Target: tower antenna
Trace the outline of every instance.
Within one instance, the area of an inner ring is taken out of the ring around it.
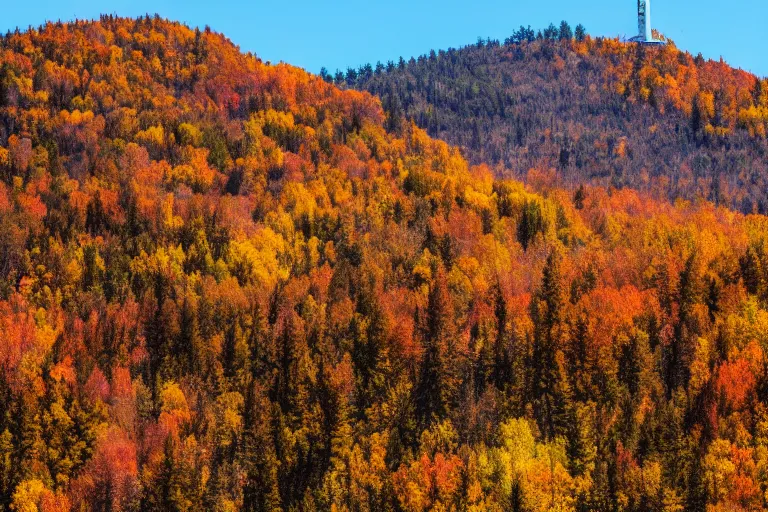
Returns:
[[[642,44],[655,45],[664,45],[665,41],[658,40],[653,37],[651,21],[651,0],[638,0],[638,35],[630,39],[630,41]]]

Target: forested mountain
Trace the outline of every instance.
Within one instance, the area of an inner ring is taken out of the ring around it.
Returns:
[[[461,148],[473,164],[488,163],[501,176],[525,177],[530,169],[553,170],[561,184],[574,187],[581,183],[639,189],[665,199],[706,199],[747,213],[768,211],[768,82],[721,62],[708,61],[680,51],[671,43],[663,47],[652,47],[587,36],[580,25],[574,33],[565,21],[558,30],[553,26],[536,36],[531,29],[522,28],[505,41],[481,40],[476,44],[373,67],[369,65],[337,74],[334,80],[341,86],[366,90],[381,97],[392,127],[401,126],[403,117],[412,120],[431,134]]]
[[[135,19],[103,17],[100,21],[51,24],[0,38],[0,509],[20,511],[312,511],[758,510],[768,505],[768,219],[704,203],[657,201],[645,193],[586,185],[574,193],[539,180],[527,184],[495,178],[486,166],[470,166],[457,149],[406,122],[392,129],[379,100],[367,93],[340,89],[293,66],[269,65],[241,52],[221,35],[150,17]]]

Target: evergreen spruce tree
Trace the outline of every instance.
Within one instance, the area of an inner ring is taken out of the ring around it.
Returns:
[[[560,256],[555,248],[548,257],[543,272],[542,284],[531,303],[531,315],[534,322],[534,334],[532,358],[530,364],[532,371],[532,394],[531,399],[535,416],[541,432],[545,439],[553,439],[556,435],[563,434],[568,427],[566,405],[570,397],[570,389],[564,367],[563,349],[566,337],[563,319],[565,302],[562,278],[560,272]]]
[[[243,490],[243,510],[250,512],[256,512],[281,511],[281,498],[279,490],[278,479],[280,462],[277,455],[271,433],[272,415],[272,406],[258,384],[255,383],[249,386],[245,399],[245,409],[243,417],[243,431],[242,448],[239,452],[241,465],[245,473],[245,480]]]
[[[415,390],[417,409],[422,429],[427,428],[433,420],[445,418],[456,389],[456,378],[452,370],[455,361],[450,360],[455,357],[452,321],[453,312],[443,269],[439,268],[430,289],[424,329],[424,352],[419,379]]]

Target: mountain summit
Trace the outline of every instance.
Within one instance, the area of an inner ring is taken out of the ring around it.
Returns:
[[[651,46],[586,36],[581,27],[575,36],[565,21],[559,29],[552,26],[536,37],[531,29],[522,28],[504,42],[480,39],[476,45],[434,52],[407,61],[371,66],[340,76],[340,85],[362,89],[380,96],[393,126],[403,117],[426,129],[429,134],[461,147],[472,163],[488,163],[500,175],[524,177],[530,169],[556,170],[561,183],[574,186],[583,183],[630,187],[652,192],[661,198],[702,198],[747,212],[768,210],[768,82],[722,62],[708,61],[680,51],[671,41],[665,46]]]

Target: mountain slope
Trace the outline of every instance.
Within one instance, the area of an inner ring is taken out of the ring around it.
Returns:
[[[766,400],[768,396],[768,219],[706,204],[658,202],[636,191],[586,186],[575,193],[548,185],[495,179],[486,166],[470,166],[458,150],[407,123],[390,132],[380,101],[366,93],[341,90],[295,67],[266,65],[215,33],[149,17],[136,20],[106,17],[98,21],[48,25],[0,40],[0,509],[30,511],[105,510],[394,511],[457,510],[603,510],[758,509],[766,507]]]
[[[520,33],[506,42],[484,41],[456,50],[434,52],[398,65],[363,67],[340,83],[380,95],[394,126],[402,115],[414,121],[431,135],[461,147],[472,163],[489,163],[499,174],[522,177],[531,169],[556,170],[562,183],[572,185],[582,183],[629,187],[652,192],[661,198],[703,198],[747,212],[768,209],[768,148],[765,137],[768,126],[768,83],[748,73],[680,52],[672,43],[662,48],[623,43],[611,39],[553,40]]]

